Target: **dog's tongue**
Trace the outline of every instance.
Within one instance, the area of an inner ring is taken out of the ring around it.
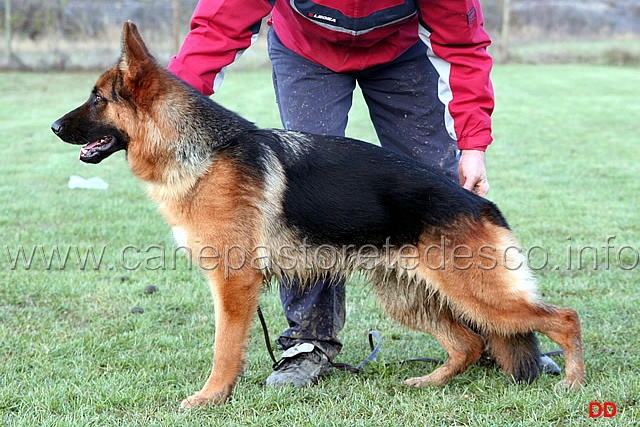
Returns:
[[[100,143],[100,140],[96,140],[96,141],[90,143],[82,147],[79,154],[79,158],[82,159],[83,156]]]

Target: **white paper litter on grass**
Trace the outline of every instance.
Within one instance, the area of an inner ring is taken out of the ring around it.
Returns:
[[[86,179],[79,176],[73,175],[69,177],[68,188],[71,189],[87,189],[108,190],[108,184],[102,179],[98,177],[94,177]]]

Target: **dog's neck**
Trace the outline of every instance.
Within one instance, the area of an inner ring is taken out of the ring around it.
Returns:
[[[148,125],[154,130],[143,135],[137,135],[136,138],[145,138],[145,144],[132,144],[127,154],[129,164],[134,174],[148,185],[148,191],[151,197],[158,202],[179,200],[191,191],[197,183],[208,171],[217,153],[242,133],[257,129],[255,125],[196,91],[177,79],[173,84],[183,85],[184,89],[190,92],[189,96],[180,95],[181,99],[190,99],[191,103],[186,106],[177,102],[168,97],[156,100],[157,111],[161,112],[155,117],[149,117]],[[135,151],[135,146],[148,147],[145,152]],[[179,104],[180,111],[175,110]]]

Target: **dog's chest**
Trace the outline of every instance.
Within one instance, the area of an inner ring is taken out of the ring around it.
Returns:
[[[188,248],[188,236],[186,231],[183,227],[176,225],[171,227],[173,236],[175,242],[178,247]]]
[[[158,204],[158,209],[167,223],[171,228],[174,240],[177,246],[178,247],[189,248],[189,232],[186,226],[185,220],[181,214],[181,210],[173,203],[162,202]]]

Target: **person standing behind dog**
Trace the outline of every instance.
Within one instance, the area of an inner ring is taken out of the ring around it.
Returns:
[[[171,59],[167,69],[208,97],[221,86],[226,66],[235,61],[257,38],[262,20],[269,15],[268,50],[272,65],[273,84],[283,126],[287,129],[326,135],[344,136],[355,85],[360,86],[381,146],[439,168],[446,176],[483,197],[489,190],[485,166],[485,150],[491,142],[491,116],[494,98],[490,77],[492,60],[486,50],[491,41],[483,27],[483,17],[479,0],[226,0],[199,0],[192,17],[189,31],[178,54]],[[345,321],[345,289],[343,279],[332,278],[313,284],[302,284],[294,280],[281,286],[281,300],[289,326],[277,340],[285,362],[266,379],[269,386],[289,384],[300,387],[315,383],[330,368],[330,362],[343,347],[337,336]]]

